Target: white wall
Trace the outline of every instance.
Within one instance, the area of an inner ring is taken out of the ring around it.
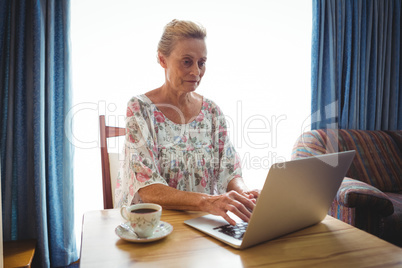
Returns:
[[[165,1],[161,0],[145,1],[123,0],[72,0],[72,26],[73,84],[75,108],[74,112],[75,176],[75,203],[78,240],[80,236],[81,217],[85,211],[103,208],[101,179],[100,150],[98,146],[98,115],[104,112],[108,115],[109,123],[124,126],[125,105],[131,96],[144,93],[163,84],[164,79],[163,70],[156,62],[156,47],[164,25],[173,19],[187,19],[199,22],[207,28],[208,34],[207,40],[208,54],[207,71],[197,92],[217,102],[227,116],[232,140],[242,159],[244,178],[251,188],[261,188],[269,166],[276,162],[289,160],[293,144],[302,131],[310,115],[310,62],[311,40],[311,0],[251,0],[243,1],[229,0],[183,1],[177,0]]]

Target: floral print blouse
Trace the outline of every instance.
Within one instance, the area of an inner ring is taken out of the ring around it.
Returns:
[[[160,183],[184,191],[188,191],[211,194],[212,195],[225,193],[229,182],[234,178],[241,177],[240,159],[228,137],[225,118],[219,107],[209,99],[204,98],[201,110],[195,120],[187,124],[178,124],[170,121],[146,95],[140,95],[131,99],[128,104],[126,119],[126,133],[124,153],[125,158],[118,174],[115,192],[115,201],[117,207],[141,202],[138,190],[149,185]]]

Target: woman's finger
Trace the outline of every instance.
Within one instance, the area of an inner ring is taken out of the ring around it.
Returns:
[[[255,204],[249,199],[235,192],[231,193],[228,193],[228,197],[232,199],[230,202],[229,206],[227,209],[244,221],[248,222],[251,216],[251,213],[254,208]]]
[[[234,220],[230,217],[229,216],[227,213],[228,212],[224,212],[219,216],[221,216],[231,225],[236,225],[236,221]]]
[[[233,197],[233,198],[239,202],[244,206],[245,206],[248,211],[253,210],[255,206],[255,202],[252,201],[254,200],[239,194],[238,193],[234,191],[230,193]]]

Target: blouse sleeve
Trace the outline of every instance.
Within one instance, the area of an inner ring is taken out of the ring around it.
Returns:
[[[227,129],[226,120],[224,116],[219,107],[216,107],[216,115],[214,127],[215,129],[215,148],[218,148],[219,161],[218,180],[218,194],[222,194],[226,192],[229,182],[233,179],[238,177],[242,177],[241,163],[240,158],[233,145],[227,133]]]
[[[126,118],[126,134],[124,152],[124,160],[118,174],[115,192],[115,200],[116,207],[120,207],[124,205],[141,202],[138,194],[138,190],[146,186],[157,183],[167,185],[166,180],[160,175],[158,159],[158,145],[156,139],[156,135],[152,120],[149,104],[141,101],[137,98],[132,98],[128,104]]]

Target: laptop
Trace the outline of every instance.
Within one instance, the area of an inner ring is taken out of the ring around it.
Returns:
[[[248,224],[233,214],[228,215],[237,221],[237,226],[230,226],[221,216],[207,215],[185,221],[186,224],[215,238],[235,248],[242,249],[276,238],[321,222],[326,216],[346,173],[349,168],[354,157],[356,151],[346,151],[337,153],[327,154],[274,164],[270,168],[264,184]]]

